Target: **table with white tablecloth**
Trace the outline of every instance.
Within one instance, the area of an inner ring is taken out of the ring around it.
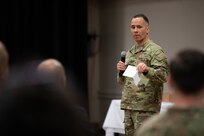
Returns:
[[[119,99],[116,99],[112,100],[107,113],[106,116],[105,120],[103,124],[103,129],[105,130],[106,136],[114,136],[114,133],[118,133],[123,134],[125,133],[124,128],[123,119],[124,121],[124,111],[120,109],[120,104],[121,100]],[[173,103],[169,102],[162,102],[161,108],[161,112],[165,112],[169,107],[173,105]]]

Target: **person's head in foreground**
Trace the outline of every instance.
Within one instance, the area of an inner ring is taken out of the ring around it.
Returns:
[[[170,86],[173,90],[173,96],[174,106],[168,109],[167,112],[161,113],[145,121],[135,136],[202,136],[204,133],[204,107],[203,103],[204,95],[204,53],[200,51],[192,49],[186,49],[181,51],[176,55],[174,59],[171,60],[169,68],[170,68],[170,73],[169,77],[168,82]]]
[[[61,88],[65,88],[66,86],[67,78],[66,80],[66,75],[64,67],[60,61],[56,59],[50,58],[51,59],[46,59],[41,62],[38,66],[37,68],[37,72],[42,79],[42,80],[46,80],[52,82],[57,86]]]

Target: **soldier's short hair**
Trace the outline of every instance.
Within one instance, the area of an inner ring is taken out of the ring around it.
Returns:
[[[144,14],[136,14],[138,15],[134,15],[133,18],[135,18],[142,17],[149,26],[149,21],[148,17]]]
[[[204,53],[200,51],[193,49],[187,49],[180,51],[170,63],[170,73],[173,81],[180,91],[185,94],[193,94],[199,92],[204,86],[204,79],[203,81],[204,75]]]

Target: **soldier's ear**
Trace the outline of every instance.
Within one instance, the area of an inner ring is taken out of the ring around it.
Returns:
[[[149,35],[150,29],[149,24],[147,28],[147,32]]]

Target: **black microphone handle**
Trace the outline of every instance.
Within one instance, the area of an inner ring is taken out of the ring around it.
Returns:
[[[121,61],[125,63],[126,52],[124,51],[122,51],[121,54]],[[124,71],[119,71],[119,76],[123,76]]]
[[[119,75],[120,77],[123,76],[124,71],[119,71]]]
[[[125,63],[125,57],[121,57],[121,61]]]
[[[123,76],[124,71],[119,71],[119,76]],[[125,57],[121,57],[121,61],[124,62],[125,62]]]

